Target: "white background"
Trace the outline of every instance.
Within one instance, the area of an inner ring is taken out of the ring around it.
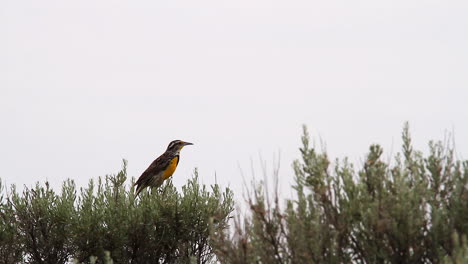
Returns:
[[[138,177],[151,161],[163,152],[172,139],[182,139],[196,144],[183,150],[180,164],[173,178],[177,187],[183,185],[195,167],[199,168],[201,179],[206,184],[217,182],[240,193],[242,186],[241,167],[248,182],[251,176],[251,160],[256,173],[260,174],[259,155],[271,170],[275,158],[281,153],[280,183],[287,192],[293,175],[290,163],[298,157],[302,124],[306,124],[317,141],[324,141],[331,158],[350,156],[351,161],[360,164],[371,143],[382,143],[387,157],[400,150],[400,134],[404,122],[409,120],[416,147],[425,151],[429,139],[443,139],[445,134],[454,132],[458,158],[466,158],[468,153],[468,14],[468,1],[374,1],[301,1],[215,0],[211,1],[175,0],[141,1],[33,1],[5,0],[0,3],[0,177],[6,185],[31,186],[36,182],[48,180],[56,188],[67,178],[73,178],[79,186],[85,186],[89,179],[119,171],[122,157],[129,160],[129,175]]]

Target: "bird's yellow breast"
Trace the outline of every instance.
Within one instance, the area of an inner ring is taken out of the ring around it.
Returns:
[[[176,169],[178,163],[179,157],[177,156],[171,160],[168,167],[166,169],[163,173],[163,176],[164,180],[165,180],[172,176],[174,172]]]

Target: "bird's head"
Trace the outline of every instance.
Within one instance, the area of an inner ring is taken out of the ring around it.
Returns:
[[[170,142],[166,151],[178,152],[185,146],[189,145],[193,145],[193,143],[186,142],[179,140],[175,140],[171,142]]]

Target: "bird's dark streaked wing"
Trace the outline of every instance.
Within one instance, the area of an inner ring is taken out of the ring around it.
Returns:
[[[150,181],[151,183],[151,178],[156,176],[156,175],[164,170],[168,165],[171,159],[167,153],[164,153],[151,163],[149,167],[144,171],[135,184],[137,186],[137,190],[142,189],[145,187],[149,186]]]

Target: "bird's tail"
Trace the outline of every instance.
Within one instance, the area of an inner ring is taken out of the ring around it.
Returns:
[[[136,198],[139,194],[144,188],[144,187],[141,183],[140,185],[134,184],[138,186],[137,187],[135,192],[135,196]]]

